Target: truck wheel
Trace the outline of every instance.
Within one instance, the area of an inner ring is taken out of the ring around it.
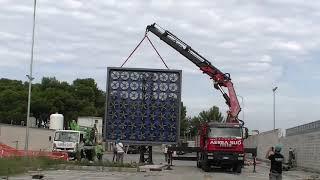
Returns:
[[[201,166],[203,170],[203,171],[208,172],[210,171],[210,166],[208,161],[208,157],[207,154],[203,154],[203,160],[201,164]]]
[[[197,168],[201,168],[201,156],[200,158],[199,153],[197,153]]]
[[[197,168],[201,168],[201,165],[199,161],[197,159]]]
[[[210,171],[210,167],[208,163],[206,162],[204,162],[201,167],[202,167],[203,171],[208,172]]]
[[[241,164],[236,164],[235,166],[234,164],[233,171],[233,172],[237,173],[241,173],[242,169],[242,168]]]

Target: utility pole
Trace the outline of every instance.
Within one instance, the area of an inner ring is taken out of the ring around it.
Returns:
[[[272,89],[273,93],[273,130],[275,130],[276,115],[275,112],[275,93],[278,88],[279,87],[275,87]]]
[[[34,78],[32,76],[33,61],[34,47],[34,37],[35,29],[36,11],[36,0],[34,0],[34,4],[33,19],[32,39],[31,54],[30,69],[30,73],[27,77],[29,81],[28,98],[27,116],[26,130],[25,145],[25,151],[28,151],[29,139],[29,135],[30,117],[30,113],[31,95],[31,89],[32,81]]]

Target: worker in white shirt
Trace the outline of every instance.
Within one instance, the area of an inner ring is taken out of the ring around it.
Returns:
[[[119,138],[118,140],[117,138],[116,143],[117,157],[116,162],[120,163],[119,162],[122,164],[123,162],[124,151],[124,147],[122,143],[121,143]]]

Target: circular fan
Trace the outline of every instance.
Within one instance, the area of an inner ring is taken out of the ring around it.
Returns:
[[[159,99],[163,101],[167,99],[167,94],[163,92],[162,92],[160,93],[159,94]]]
[[[161,81],[167,81],[168,79],[168,75],[165,73],[161,73],[159,78],[160,78]]]
[[[176,82],[178,79],[178,75],[176,74],[171,74],[170,73],[169,78],[171,82]]]
[[[152,86],[152,91],[156,91],[158,88],[158,84],[157,83],[153,83]]]
[[[120,97],[124,99],[127,99],[128,97],[128,92],[124,91],[121,91],[120,93]]]
[[[151,95],[147,93],[140,93],[140,99],[145,100],[149,99]]]
[[[157,81],[159,77],[157,73],[152,73],[152,79],[153,81]]]
[[[128,89],[129,87],[129,82],[125,81],[122,81],[120,85],[121,89],[124,90]]]
[[[158,98],[158,93],[157,92],[153,92],[152,98],[155,100],[159,99]]]
[[[115,80],[119,79],[120,75],[120,73],[116,71],[112,71],[111,73],[111,77],[114,81]]]
[[[118,89],[119,87],[119,82],[117,81],[113,81],[113,83],[112,81],[110,85],[112,89]]]
[[[118,91],[112,91],[111,90],[110,95],[116,97],[118,93]]]
[[[168,89],[168,85],[166,83],[162,83],[159,85],[159,89],[162,91],[166,91]]]
[[[147,81],[149,78],[150,77],[148,73],[144,72],[140,74],[140,79],[143,81]]]
[[[169,96],[169,98],[176,99],[178,98],[176,94],[174,93],[170,93]]]
[[[130,79],[129,78],[129,72],[125,72],[127,71],[121,73],[121,79],[126,80]]]
[[[136,82],[132,82],[131,84],[130,82],[130,88],[133,90],[137,90],[139,86],[140,85]]]
[[[131,92],[130,92],[129,96],[131,100],[136,100],[139,96],[139,94],[137,92],[133,91]]]
[[[131,80],[135,80],[135,81],[139,79],[139,73],[137,72],[133,72],[133,74],[132,72],[130,76]]]
[[[169,90],[173,92],[177,91],[178,87],[176,84],[173,83],[169,85]]]

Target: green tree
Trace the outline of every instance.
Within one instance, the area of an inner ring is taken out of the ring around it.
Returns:
[[[49,118],[50,114],[57,112],[62,113],[65,118],[65,127],[72,120],[77,118],[79,115],[86,116],[99,116],[103,117],[105,106],[105,93],[97,87],[95,80],[90,78],[84,79],[76,79],[71,85],[66,82],[57,80],[55,77],[43,77],[40,83],[32,84],[31,115],[35,117],[38,121],[42,121],[46,122]],[[2,78],[0,81],[0,123],[12,123],[19,124],[26,119],[28,88],[28,82],[6,79]]]
[[[181,137],[183,134],[184,136],[188,128],[189,124],[189,123],[186,117],[186,106],[183,105],[183,102],[181,102],[181,107],[180,122],[180,133]]]
[[[0,80],[0,122],[2,123],[6,123],[21,124],[21,120],[25,122],[26,117],[27,93],[27,89],[22,82],[22,81],[11,80],[3,78],[1,79]]]
[[[223,119],[223,117],[218,107],[214,106],[209,109],[210,110],[205,110],[199,113],[199,115],[191,118],[190,116],[188,119],[190,123],[189,127],[190,131],[190,134],[193,136],[197,135],[199,127],[203,124],[211,122],[221,122]]]
[[[216,122],[221,122],[223,119],[223,117],[217,106],[214,106],[209,109],[210,110],[200,112],[198,116],[201,123]]]
[[[41,86],[42,90],[44,90],[50,88],[56,88],[60,86],[60,82],[54,77],[43,77],[41,82]]]

